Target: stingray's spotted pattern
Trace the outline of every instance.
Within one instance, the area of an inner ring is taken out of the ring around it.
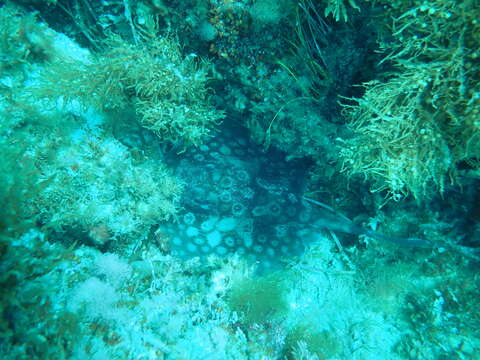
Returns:
[[[304,167],[286,162],[281,154],[272,152],[266,153],[243,137],[234,132],[222,131],[222,135],[214,138],[206,144],[184,154],[177,168],[177,175],[187,183],[184,195],[183,212],[179,217],[178,223],[168,225],[162,229],[170,235],[173,254],[184,257],[207,255],[213,253],[223,255],[234,252],[246,255],[260,262],[267,267],[277,263],[280,258],[298,254],[303,248],[303,241],[309,237],[308,224],[311,219],[311,210],[300,202],[302,185],[297,180],[303,178]]]

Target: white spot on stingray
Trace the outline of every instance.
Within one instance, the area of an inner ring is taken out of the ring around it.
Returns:
[[[186,247],[187,251],[191,253],[196,253],[197,251],[197,246],[192,243],[188,243]]]
[[[213,248],[217,247],[222,241],[222,236],[220,232],[216,230],[213,231],[207,234],[206,239],[207,237],[207,242],[210,247]]]
[[[207,232],[213,230],[218,219],[217,217],[210,217],[209,219],[201,223],[200,227],[202,231]]]
[[[246,248],[250,248],[252,246],[253,242],[252,234],[250,233],[247,233],[243,234],[243,239],[244,245]]]
[[[190,226],[186,229],[186,235],[189,237],[193,237],[198,235],[199,234],[199,230],[197,228]]]
[[[216,249],[216,253],[219,255],[226,255],[228,251],[227,250],[226,248],[222,246],[218,246]]]
[[[232,217],[228,217],[220,220],[216,225],[216,229],[220,231],[221,232],[225,232],[232,231],[235,227],[237,223],[236,219]]]

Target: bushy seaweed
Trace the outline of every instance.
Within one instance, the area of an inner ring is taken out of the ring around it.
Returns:
[[[8,3],[0,9],[0,53],[1,57],[0,70],[8,69],[22,65],[35,60],[46,60],[51,56],[52,48],[52,38],[46,29],[48,28],[37,21],[35,14],[25,12],[20,8],[10,3]]]
[[[415,1],[412,7],[400,7],[392,26],[393,41],[383,43],[387,55],[383,62],[389,62],[395,67],[385,80],[365,83],[366,93],[361,99],[355,99],[356,105],[345,107],[355,136],[341,145],[345,168],[349,174],[360,174],[373,181],[375,190],[386,190],[397,200],[410,193],[419,201],[444,191],[447,184],[461,184],[457,171],[461,163],[478,170],[480,154],[480,78],[478,45],[480,41],[479,8],[475,1],[461,2],[436,0],[427,5],[420,1]]]
[[[79,100],[86,105],[92,105],[103,110],[122,110],[127,106],[133,106],[142,125],[151,130],[163,140],[180,146],[199,145],[223,117],[222,113],[214,108],[209,102],[207,83],[208,77],[208,64],[199,60],[194,54],[183,56],[178,45],[173,39],[161,37],[142,42],[137,45],[130,44],[118,36],[111,35],[105,42],[104,50],[94,56],[90,62],[83,63],[77,61],[56,63],[43,75],[47,85],[39,87],[38,92],[41,96],[55,97],[62,96],[66,101]]]

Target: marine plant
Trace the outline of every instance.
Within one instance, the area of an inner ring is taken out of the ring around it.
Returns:
[[[380,43],[386,55],[382,63],[391,64],[391,70],[375,80],[365,83],[365,95],[345,105],[345,112],[354,136],[340,143],[344,169],[349,175],[361,174],[372,183],[372,191],[387,190],[388,197],[398,200],[409,194],[421,201],[438,193],[442,194],[449,184],[462,185],[459,168],[466,167],[478,171],[480,154],[480,74],[478,45],[480,41],[479,6],[475,1],[458,2],[454,1],[437,0],[426,4],[422,1],[414,1],[409,6],[396,4],[389,12],[396,15],[390,27],[391,37],[379,38]]]
[[[284,289],[279,275],[272,274],[264,277],[238,279],[234,281],[231,287],[227,293],[227,303],[232,311],[235,311],[241,314],[244,323],[248,325],[258,324],[262,324],[287,311],[287,303],[284,297]]]
[[[0,8],[0,52],[2,60],[0,63],[0,70],[7,70],[38,60],[48,60],[52,54],[52,37],[45,25],[38,22],[34,13],[29,13],[25,12],[20,8],[9,2]]]
[[[356,4],[355,0],[327,0],[328,4],[325,8],[324,13],[326,17],[332,15],[336,21],[342,20],[346,22],[348,21],[348,9],[351,8],[358,10],[361,8]]]
[[[209,65],[197,58],[195,54],[183,56],[179,45],[173,38],[161,37],[146,39],[138,44],[131,44],[117,35],[111,35],[104,43],[104,50],[92,56],[91,60],[83,63],[78,61],[61,61],[54,63],[42,76],[46,84],[37,89],[38,95],[53,98],[62,97],[67,103],[78,99],[85,105],[90,105],[103,110],[114,110],[121,111],[132,105],[142,126],[152,131],[163,141],[169,142],[181,147],[200,144],[223,117],[223,113],[213,107],[209,101],[207,82]]]

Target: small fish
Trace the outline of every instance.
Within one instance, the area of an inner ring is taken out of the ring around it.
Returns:
[[[312,199],[305,197],[301,197],[307,202],[317,205],[320,213],[318,220],[315,222],[314,226],[325,229],[342,232],[354,235],[364,235],[383,241],[388,241],[402,246],[421,247],[426,247],[430,245],[428,241],[418,238],[406,238],[389,236],[372,230],[367,229],[355,223],[345,216],[337,212],[327,205]]]

